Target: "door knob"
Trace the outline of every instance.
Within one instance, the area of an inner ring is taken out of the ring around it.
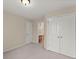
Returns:
[[[58,38],[64,38],[62,36],[58,36]]]
[[[61,35],[60,38],[63,38]]]

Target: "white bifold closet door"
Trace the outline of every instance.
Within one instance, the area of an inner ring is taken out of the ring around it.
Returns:
[[[46,34],[45,37],[45,48],[52,51],[59,52],[59,39],[57,37],[57,26],[55,18],[54,17],[52,18],[48,18],[45,25]]]
[[[59,22],[60,24],[60,26],[62,30],[61,31],[62,34],[61,35],[62,35],[61,42],[62,42],[62,45],[61,45],[61,53],[67,54],[65,54],[72,57],[75,57],[75,53],[77,53],[75,52],[76,50],[75,50],[76,49],[76,34],[75,33],[77,32],[75,30],[76,29],[75,23],[76,24],[75,21],[76,19],[74,14],[67,14],[67,15],[62,16],[62,18],[59,21],[61,21]],[[61,23],[60,22],[61,22]]]
[[[45,48],[47,48],[49,50],[64,54],[72,57],[75,57],[75,39],[76,41],[75,36],[75,15],[73,14],[65,14],[67,15],[59,16],[54,16],[47,19],[46,24],[46,29],[45,42]]]

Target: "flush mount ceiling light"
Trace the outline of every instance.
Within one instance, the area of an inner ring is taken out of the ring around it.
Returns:
[[[21,3],[26,6],[30,4],[30,0],[21,0]]]

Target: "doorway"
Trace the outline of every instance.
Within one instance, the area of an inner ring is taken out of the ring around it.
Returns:
[[[44,46],[44,22],[39,22],[38,25],[38,42],[43,48]]]

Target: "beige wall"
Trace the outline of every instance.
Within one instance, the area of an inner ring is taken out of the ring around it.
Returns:
[[[3,45],[4,51],[6,51],[20,46],[24,44],[25,44],[25,38],[24,40],[25,34],[25,30],[24,23],[25,21],[23,20],[25,19],[19,16],[14,15],[9,13],[4,12],[4,13],[3,17],[4,15],[3,20],[3,32],[4,30],[3,37]]]

